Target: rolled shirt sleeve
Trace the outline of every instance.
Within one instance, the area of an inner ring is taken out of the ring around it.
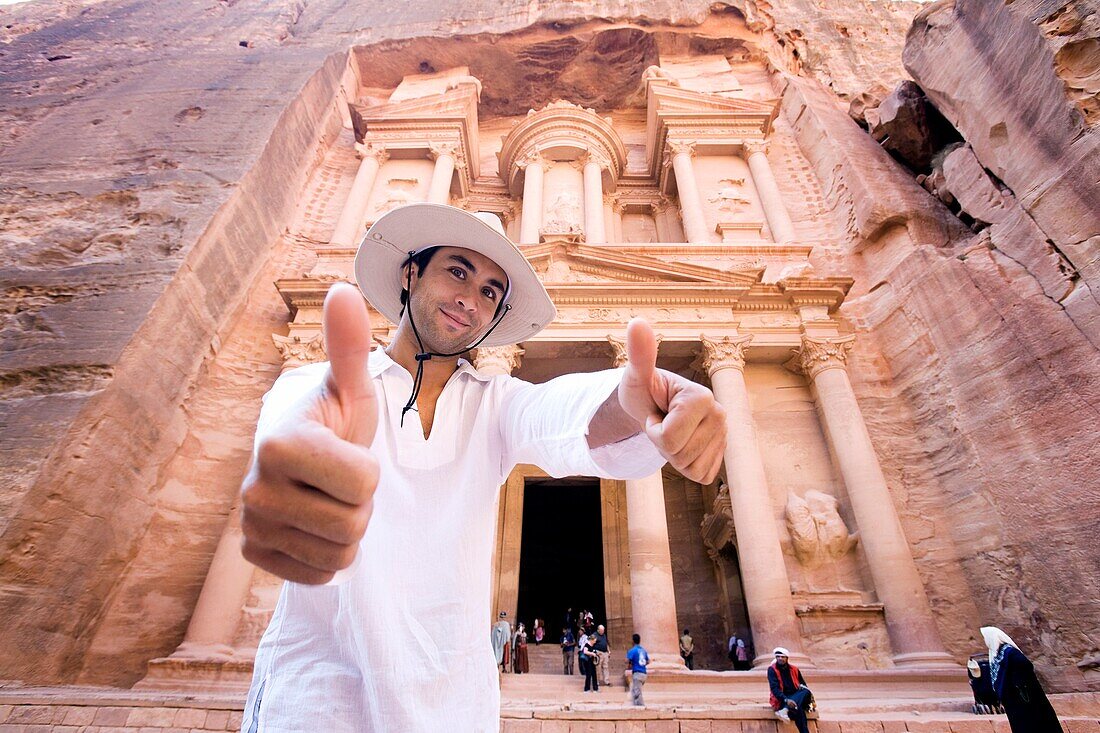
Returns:
[[[507,379],[501,406],[501,428],[504,445],[502,475],[507,475],[516,464],[534,464],[554,477],[582,475],[616,479],[642,478],[651,475],[664,465],[665,460],[645,434],[640,433],[621,441],[594,449],[589,448],[587,440],[589,424],[598,409],[619,385],[623,370],[617,369],[590,373],[564,375],[543,384],[534,385],[517,379]]]

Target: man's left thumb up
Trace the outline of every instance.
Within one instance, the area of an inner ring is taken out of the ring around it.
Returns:
[[[654,397],[656,386],[656,362],[658,347],[654,331],[644,318],[634,318],[628,323],[625,346],[628,361],[623,380],[629,394],[629,406],[624,405],[634,418],[644,422],[647,432],[659,424],[664,416]]]

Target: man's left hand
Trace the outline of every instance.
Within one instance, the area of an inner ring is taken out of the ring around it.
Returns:
[[[626,340],[627,366],[618,390],[619,402],[624,411],[644,428],[645,433],[671,465],[687,478],[705,484],[713,482],[719,471],[725,450],[727,429],[725,411],[715,400],[710,390],[679,375],[656,368],[657,344],[653,331],[643,318],[635,318],[628,324]]]

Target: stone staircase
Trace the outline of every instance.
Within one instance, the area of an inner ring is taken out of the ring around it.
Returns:
[[[580,678],[553,674],[505,675],[501,715],[501,733],[795,733],[792,724],[778,722],[761,698],[762,672],[708,673],[727,677],[708,681],[695,674],[655,674],[646,685],[646,708],[631,707],[621,683],[602,688],[599,694],[582,694]],[[0,733],[196,733],[240,730],[244,696],[238,691],[186,691],[118,689],[75,686],[48,688],[0,682]],[[938,681],[910,673],[875,685],[879,698],[866,697],[868,680],[854,679],[850,673],[815,673],[823,697],[820,719],[811,720],[810,733],[1011,733],[1005,716],[976,716],[968,713],[968,694],[955,696]],[[1081,693],[1054,697],[1065,733],[1095,733],[1099,732],[1100,693]],[[854,685],[852,693],[845,693],[838,686]]]

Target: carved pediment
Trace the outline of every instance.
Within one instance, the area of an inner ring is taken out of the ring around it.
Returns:
[[[657,258],[640,254],[609,250],[605,248],[580,244],[564,245],[554,243],[523,248],[525,255],[544,283],[551,284],[582,283],[604,283],[613,284],[650,283],[724,285],[748,288],[758,282],[763,270],[723,271],[699,265],[668,262]]]
[[[763,101],[739,97],[735,98],[681,88],[682,87],[660,84],[651,84],[647,101],[648,111],[654,114],[660,112],[687,112],[691,113],[710,112],[722,112],[744,118],[759,117],[770,121],[777,110],[777,100]]]
[[[356,132],[359,137],[369,130],[372,123],[383,121],[406,120],[422,120],[429,121],[440,118],[466,118],[472,111],[476,121],[476,115],[479,89],[473,82],[461,84],[440,94],[420,97],[375,105],[352,105],[352,111]]]

